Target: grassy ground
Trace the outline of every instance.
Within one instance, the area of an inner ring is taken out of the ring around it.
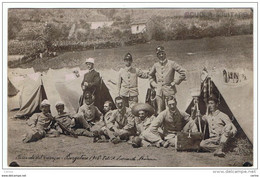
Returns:
[[[51,59],[38,59],[32,62],[21,65],[21,68],[34,67],[36,71],[43,71],[49,68],[57,69],[58,68],[79,66],[83,68],[82,64],[86,58],[92,57],[96,58],[96,63],[95,67],[99,70],[106,68],[111,68],[117,70],[123,66],[123,58],[126,53],[129,52],[133,55],[134,60],[134,64],[142,69],[146,69],[150,67],[157,61],[155,52],[155,48],[159,45],[164,45],[168,58],[174,60],[185,67],[188,70],[201,70],[205,66],[209,68],[217,67],[234,68],[241,67],[252,70],[253,68],[253,39],[252,35],[242,35],[244,36],[223,37],[207,38],[196,40],[170,41],[168,42],[153,41],[147,44],[140,44],[133,46],[110,49],[101,49],[88,51],[70,52],[63,53],[56,57]]]
[[[22,136],[26,131],[27,128],[25,120],[20,120],[10,119],[16,112],[9,112],[8,119],[8,163],[16,161],[22,166],[82,166],[86,167],[91,166],[149,166],[153,167],[158,166],[185,167],[206,167],[241,166],[246,162],[253,162],[253,154],[238,154],[235,152],[228,152],[226,158],[218,158],[209,153],[181,152],[176,152],[171,148],[166,149],[162,148],[144,148],[134,149],[126,143],[115,145],[108,143],[96,144],[92,143],[92,139],[84,137],[74,138],[63,136],[56,138],[46,138],[34,143],[22,144]],[[36,71],[43,71],[49,68],[58,68],[80,66],[82,69],[82,64],[86,58],[91,57],[96,58],[96,67],[99,71],[111,68],[117,70],[123,66],[122,59],[126,52],[132,52],[135,65],[143,69],[149,68],[156,61],[155,50],[156,46],[160,45],[164,45],[168,57],[173,59],[183,66],[188,70],[200,70],[205,66],[209,68],[217,67],[234,68],[243,68],[253,70],[253,39],[250,34],[245,36],[222,37],[180,41],[162,42],[153,42],[146,44],[120,48],[99,50],[94,51],[72,52],[64,53],[55,58],[47,60],[36,60],[21,67],[34,67]],[[73,162],[73,157],[81,158]]]
[[[152,167],[212,167],[235,166],[241,166],[246,162],[252,162],[253,159],[252,154],[243,155],[232,152],[227,153],[225,158],[214,157],[212,153],[181,152],[177,152],[172,148],[163,148],[149,147],[151,148],[144,147],[136,149],[132,148],[129,144],[123,143],[115,145],[111,143],[92,143],[92,138],[83,137],[75,138],[62,135],[61,137],[55,138],[45,138],[36,142],[26,144],[22,143],[22,135],[26,132],[27,126],[24,120],[17,120],[8,118],[8,125],[9,129],[8,136],[8,164],[15,160],[20,166],[33,167],[58,167],[62,166],[73,167],[113,166],[122,166],[143,167],[147,166]]]

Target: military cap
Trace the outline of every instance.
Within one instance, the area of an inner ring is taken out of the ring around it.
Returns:
[[[127,53],[124,58],[124,60],[131,60],[132,62],[132,55],[129,53]]]
[[[163,46],[159,46],[156,48],[156,52],[157,54],[161,52],[165,52],[164,47]]]
[[[40,106],[50,106],[50,104],[48,100],[46,99],[45,99],[41,102]]]
[[[59,106],[64,105],[62,106],[66,105],[61,101],[57,101],[55,105],[56,107]]]
[[[213,102],[217,103],[220,101],[218,99],[215,95],[211,95],[208,99],[208,101],[215,101]]]

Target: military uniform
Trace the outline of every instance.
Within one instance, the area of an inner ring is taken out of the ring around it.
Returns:
[[[54,137],[59,136],[59,132],[54,129],[51,128],[53,118],[51,114],[48,114],[46,115],[42,113],[36,113],[34,114],[33,114],[27,122],[27,123],[30,127],[30,129],[25,136],[25,137],[23,140],[23,142],[27,143],[29,142],[36,141],[43,138],[49,134],[48,136],[52,136]]]
[[[70,129],[75,126],[75,119],[73,119],[71,115],[65,112],[61,114],[60,114],[55,117],[55,120],[59,122],[64,126],[69,129]],[[58,126],[56,129],[61,133],[65,133],[66,132],[62,132],[64,131]]]
[[[211,151],[215,151],[221,144],[225,145],[225,144],[229,138],[235,135],[237,131],[236,127],[233,124],[227,115],[222,112],[218,110],[216,110],[216,111],[206,116],[206,115],[201,118],[206,121],[208,123],[209,131],[209,139],[203,140],[200,145],[204,150]]]
[[[172,112],[168,109],[167,109],[163,111],[154,119],[149,128],[144,131],[143,134],[144,139],[152,143],[154,143],[162,141],[162,139],[167,140],[168,140],[171,145],[175,145],[175,139],[176,133],[182,131],[186,132],[190,131],[192,132],[196,132],[198,131],[196,126],[194,122],[187,113],[181,112],[180,112],[177,108],[175,112]],[[159,128],[162,128],[162,132],[159,131]]]
[[[99,92],[100,82],[101,84],[101,78],[99,73],[93,69],[91,71],[87,72],[84,76],[84,78],[81,84],[81,87],[83,91],[83,96],[85,92],[89,92],[93,94],[95,97],[96,98],[94,103],[95,105],[95,106],[99,107],[100,105],[101,104],[101,108],[103,104],[98,102],[97,96],[97,92]],[[84,105],[83,104],[84,97],[82,97],[80,101],[80,105]],[[86,87],[84,84],[86,81],[88,84]]]
[[[143,120],[142,121],[139,117],[135,117],[135,123],[136,131],[137,133],[135,134],[142,136],[142,133],[149,128],[149,127],[154,119],[157,119],[153,116],[149,117],[147,117]]]
[[[153,116],[149,116],[147,117],[143,120],[142,121],[140,117],[136,117],[135,119],[136,135],[138,136],[132,137],[131,142],[133,147],[139,147],[143,146],[146,147],[150,145],[151,143],[145,140],[144,136],[143,138],[143,133],[149,128],[153,120],[157,118]]]
[[[101,119],[103,119],[103,115],[99,110],[97,107],[92,104],[90,105],[84,104],[79,108],[78,112],[75,116],[77,123],[82,128],[78,128],[75,130],[75,134],[79,135],[88,136],[93,136],[93,133],[90,132],[92,126]]]
[[[170,60],[165,59],[164,63],[159,62],[155,63],[152,67],[149,73],[151,85],[155,88],[156,92],[157,111],[158,113],[162,112],[165,108],[166,107],[165,102],[166,97],[170,96],[171,95],[175,95],[177,91],[175,85],[179,85],[186,77],[186,70],[179,65],[175,62]],[[177,72],[181,75],[177,78],[175,76],[175,72]],[[175,83],[173,86],[171,84]]]
[[[131,109],[127,107],[121,110],[121,111],[117,109],[112,111],[111,119],[107,124],[106,128],[105,133],[111,140],[117,137],[124,140],[130,138],[128,137],[135,134],[134,121],[134,117],[131,112]]]
[[[138,102],[138,94],[139,96],[138,89],[138,77],[143,78],[148,78],[148,73],[144,73],[142,70],[132,67],[128,67],[124,68],[121,68],[119,72],[119,76],[117,85],[118,87],[118,91],[119,95],[123,98],[125,103],[127,107],[131,107],[136,103]]]
[[[102,119],[98,122],[92,127],[91,126],[91,130],[92,132],[97,131],[99,135],[102,134],[103,134],[103,132],[106,128],[106,126],[111,119],[112,114],[112,110],[109,110],[105,115],[103,119]]]

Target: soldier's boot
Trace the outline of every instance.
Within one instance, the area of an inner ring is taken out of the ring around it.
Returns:
[[[121,142],[120,138],[116,137],[112,139],[111,138],[111,142],[114,144],[117,144]]]
[[[132,144],[133,140],[135,137],[134,136],[130,136],[128,141],[127,142],[128,144]]]
[[[97,142],[99,143],[103,143],[108,142],[110,141],[103,135],[101,135]]]
[[[85,131],[82,133],[82,136],[93,137],[94,136],[93,133],[87,130],[83,130]]]
[[[214,156],[221,157],[225,157],[225,153],[223,151],[224,147],[224,143],[221,143],[214,153]]]
[[[168,148],[170,144],[169,141],[164,141],[163,143],[162,141],[162,145],[164,148]]]
[[[95,143],[100,139],[100,135],[99,135],[98,131],[93,131],[93,143]]]
[[[159,140],[159,141],[155,143],[155,146],[158,148],[160,148],[163,144],[164,141],[163,140]]]
[[[138,148],[142,146],[142,139],[138,137],[134,137],[133,139],[132,137],[132,147],[134,148]]]
[[[29,143],[32,139],[32,135],[28,134],[26,134],[25,136],[24,134],[23,140],[22,138],[23,143]]]

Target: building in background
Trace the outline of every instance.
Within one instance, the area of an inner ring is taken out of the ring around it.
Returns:
[[[131,33],[135,36],[137,36],[137,38],[144,37],[147,41],[148,39],[148,41],[152,39],[152,29],[153,23],[151,19],[141,19],[137,20],[133,20],[133,22],[131,24]]]

